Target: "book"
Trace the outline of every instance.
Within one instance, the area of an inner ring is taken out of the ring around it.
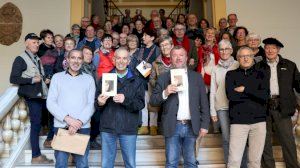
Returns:
[[[115,96],[117,93],[117,74],[115,73],[103,73],[102,78],[102,94],[108,96]]]
[[[144,77],[146,78],[147,77],[151,74],[151,68],[153,67],[146,65],[149,64],[144,61],[142,61],[136,68],[143,76]]]
[[[183,91],[184,89],[183,75],[185,74],[185,69],[172,69],[170,70],[171,78],[171,84],[176,86],[177,87],[177,91]]]

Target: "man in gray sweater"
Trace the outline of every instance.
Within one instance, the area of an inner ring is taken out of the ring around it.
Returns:
[[[95,85],[94,79],[91,76],[80,71],[81,66],[83,62],[83,56],[81,51],[77,50],[73,50],[69,52],[67,60],[69,67],[67,70],[56,74],[53,76],[48,95],[47,100],[47,107],[50,112],[54,117],[54,130],[56,134],[59,128],[67,128],[70,134],[74,134],[77,133],[89,135],[90,133],[90,121],[91,117],[94,112],[94,107]],[[56,163],[55,167],[68,167],[68,161],[69,153],[55,150]],[[74,159],[77,167],[88,167],[88,160],[89,146],[88,146],[83,156],[79,155],[75,155]]]

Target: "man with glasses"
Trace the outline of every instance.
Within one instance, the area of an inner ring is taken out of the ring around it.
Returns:
[[[229,25],[225,30],[229,32],[230,32],[231,35],[233,35],[233,33],[237,26],[238,18],[237,20],[237,15],[234,13],[232,13],[228,15],[227,20]]]
[[[263,72],[257,70],[253,67],[254,63],[253,52],[251,48],[247,47],[241,47],[237,53],[237,59],[240,65],[239,69],[227,72],[225,80],[226,94],[229,101],[230,131],[229,154],[228,163],[227,168],[236,168],[240,167],[245,147],[248,139],[249,148],[248,146],[248,167],[255,168],[260,168],[261,158],[263,152],[266,134],[266,104],[268,97],[268,81]]]
[[[293,128],[291,118],[294,115],[297,103],[294,91],[295,90],[300,94],[300,75],[297,67],[295,63],[289,60],[282,57],[279,53],[280,49],[284,47],[282,43],[278,40],[274,38],[268,38],[263,40],[266,59],[265,59],[257,64],[257,67],[265,71],[267,76],[265,77],[270,85],[269,88],[270,91],[268,103],[268,112],[269,116],[267,118],[267,132],[265,146],[262,159],[262,167],[267,168],[275,168],[275,161],[273,156],[272,145],[272,133],[274,129],[277,133],[280,144],[282,147],[283,157],[287,168],[299,168],[299,164],[297,160],[297,155],[295,141],[293,133]]]
[[[86,29],[89,24],[90,26],[90,18],[86,17],[82,17],[81,22],[80,33],[80,37],[79,41],[81,41],[85,36]]]
[[[180,46],[184,47],[188,54],[188,62],[187,62],[190,69],[194,70],[198,64],[198,58],[197,49],[196,49],[194,41],[188,38],[189,37],[185,35],[186,31],[186,29],[185,25],[178,23],[177,23],[174,28],[174,36],[172,37],[174,45],[175,46],[179,45]]]

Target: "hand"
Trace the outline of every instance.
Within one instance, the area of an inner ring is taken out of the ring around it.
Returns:
[[[192,57],[189,61],[189,65],[192,66],[195,64],[195,61]]]
[[[235,91],[240,93],[244,92],[245,87],[244,86],[241,86],[237,87],[234,89]]]
[[[216,116],[211,116],[211,118],[213,122],[217,122],[218,121],[218,117]]]
[[[70,135],[74,135],[77,131],[78,129],[75,128],[71,126],[68,128],[68,131]]]
[[[106,102],[109,97],[110,96],[108,96],[101,94],[100,94],[97,99],[98,101],[98,105],[101,106],[105,105]]]
[[[35,75],[37,76],[33,77],[33,83],[37,83],[41,82],[42,79],[40,75]]]
[[[175,85],[169,84],[171,85],[168,85],[166,89],[164,91],[166,97],[170,96],[169,95],[177,92],[177,87]]]
[[[125,98],[124,94],[118,94],[113,97],[113,101],[117,103],[123,103],[125,99]]]
[[[68,127],[72,127],[77,130],[81,128],[82,124],[83,123],[79,120],[73,118],[69,116],[66,116],[64,119],[64,121],[70,126]]]
[[[201,128],[199,132],[199,137],[204,137],[208,132],[208,130],[206,129]]]
[[[46,78],[45,83],[46,84],[50,84],[51,80],[48,78]]]

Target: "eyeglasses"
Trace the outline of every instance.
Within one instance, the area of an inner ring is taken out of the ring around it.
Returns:
[[[238,58],[244,58],[242,59],[248,58],[246,59],[253,58],[253,55],[238,55]]]
[[[226,52],[231,51],[231,48],[220,48],[219,51],[222,52]]]
[[[186,29],[182,28],[176,28],[173,30],[178,31],[184,31]]]

